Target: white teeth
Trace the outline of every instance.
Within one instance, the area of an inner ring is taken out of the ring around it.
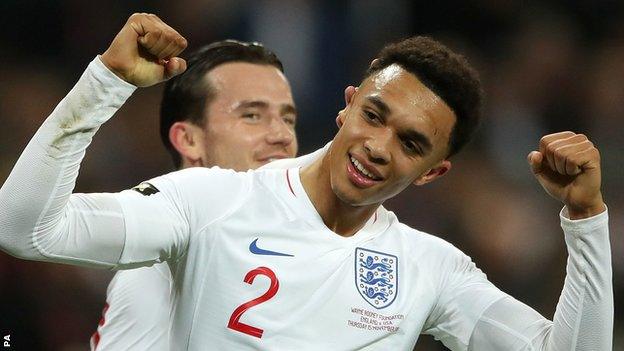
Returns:
[[[358,161],[353,157],[350,157],[350,159],[354,166],[363,174],[369,178],[376,180],[376,178],[371,172],[364,168],[364,166]]]
[[[276,158],[270,158],[269,157],[268,162],[272,162],[278,159]]]

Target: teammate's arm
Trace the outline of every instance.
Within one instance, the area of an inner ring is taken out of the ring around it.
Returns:
[[[184,71],[186,66],[185,61],[176,57],[186,45],[184,38],[153,15],[136,14],[131,16],[104,54],[93,61],[72,90],[59,104],[33,137],[0,190],[0,248],[11,254],[22,258],[97,266],[113,266],[118,263],[127,241],[125,236],[129,218],[125,218],[119,198],[128,195],[102,194],[81,194],[71,195],[85,151],[97,129],[113,115],[138,86],[146,86],[157,83]],[[151,202],[155,216],[174,218],[182,216],[171,203],[171,197],[162,196],[160,200]],[[177,244],[163,237],[153,242],[152,251],[158,252],[158,246],[162,247],[160,258],[168,254],[167,249]],[[174,238],[180,238],[185,228],[181,218],[169,228]],[[152,257],[146,261],[159,259]]]

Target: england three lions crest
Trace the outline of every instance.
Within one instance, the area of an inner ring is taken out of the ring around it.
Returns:
[[[372,306],[378,309],[384,308],[392,304],[398,293],[398,259],[396,256],[376,251],[360,248],[356,248],[355,255],[355,279],[356,287],[361,296]]]

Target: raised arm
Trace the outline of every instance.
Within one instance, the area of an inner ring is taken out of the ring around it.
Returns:
[[[564,287],[552,322],[547,320],[529,307],[510,297],[503,298],[490,306],[479,319],[471,338],[469,350],[581,350],[606,351],[612,349],[614,303],[613,298],[611,259],[607,215],[601,192],[600,156],[598,151],[584,135],[567,132],[546,135],[541,139],[539,150],[529,154],[528,159],[534,174],[547,193],[565,205],[561,215],[561,225],[564,231],[568,255]]]
[[[546,191],[565,205],[560,215],[560,219],[568,252],[567,275],[553,321],[548,320],[530,307],[497,289],[471,261],[469,257],[456,250],[445,255],[446,268],[440,271],[449,273],[443,276],[443,284],[438,301],[423,332],[432,335],[452,350],[497,351],[543,350],[548,351],[573,350],[611,351],[614,312],[610,246],[608,230],[608,217],[600,189],[600,157],[598,151],[586,137],[568,131],[545,136],[541,141],[539,151],[532,152],[528,159],[534,174]]]
[[[185,48],[186,40],[154,15],[136,14],[131,16],[104,54],[92,62],[74,87],[49,116],[26,147],[0,191],[0,249],[20,258],[97,266],[115,266],[121,257],[125,242],[125,223],[121,206],[115,194],[83,194],[71,195],[85,151],[99,127],[113,115],[138,86],[146,86],[158,83],[184,71],[186,67],[185,61],[175,56]],[[154,207],[162,215],[178,215],[162,201]]]

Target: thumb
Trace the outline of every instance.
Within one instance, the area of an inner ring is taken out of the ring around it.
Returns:
[[[532,172],[537,175],[537,174],[541,173],[542,169],[543,154],[541,152],[537,151],[533,151],[528,154],[527,159],[528,162],[531,167]]]
[[[165,65],[165,79],[169,79],[184,72],[186,70],[187,66],[186,61],[183,59],[179,57],[174,57],[169,60]]]

